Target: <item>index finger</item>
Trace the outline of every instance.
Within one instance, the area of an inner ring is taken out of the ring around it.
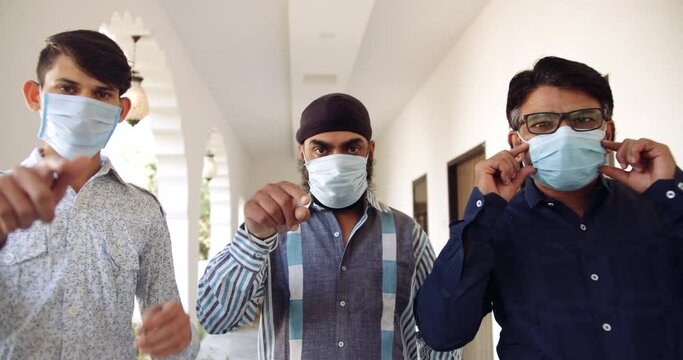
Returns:
[[[80,157],[71,161],[66,160],[52,156],[46,158],[38,165],[43,168],[42,171],[47,171],[52,172],[57,175],[54,183],[52,187],[55,197],[57,201],[62,198],[68,186],[80,175],[87,171],[89,164],[89,158],[85,157]]]
[[[523,143],[521,144],[516,146],[511,149],[510,152],[513,156],[514,157],[515,157],[520,154],[528,151],[529,147],[529,144],[527,143]]]
[[[303,187],[289,182],[281,182],[279,185],[286,193],[294,199],[297,206],[303,206],[310,203],[310,197]]]
[[[623,143],[606,140],[602,140],[601,143],[603,147],[609,150],[618,151],[622,144]]]

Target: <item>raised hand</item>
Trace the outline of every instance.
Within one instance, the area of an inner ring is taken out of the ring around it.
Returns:
[[[87,171],[89,158],[84,157],[71,161],[56,157],[47,157],[33,167],[16,166],[10,173],[0,176],[0,246],[5,240],[7,235],[19,229],[25,229],[29,227],[37,220],[49,222],[54,219],[56,206],[65,193],[67,188],[72,181]]]
[[[526,166],[520,167],[523,156],[528,150],[529,144],[525,143],[514,147],[508,151],[502,151],[487,159],[476,164],[475,169],[475,184],[483,195],[491,193],[495,193],[499,195],[507,201],[511,200],[521,187],[527,177],[536,171],[532,166]]]
[[[600,172],[605,175],[609,176],[625,184],[637,192],[642,193],[646,190],[656,181],[662,179],[673,179],[675,175],[676,165],[671,152],[667,146],[648,139],[641,138],[639,140],[627,139],[620,143],[606,140],[602,140],[603,147],[616,152],[616,159],[623,169],[607,166],[600,167]],[[632,169],[629,171],[625,170],[629,165]]]
[[[307,207],[311,200],[310,195],[300,186],[290,182],[283,181],[275,184],[269,184],[257,191],[247,202],[244,209],[247,229],[251,234],[259,238],[264,239],[269,237],[280,231],[296,230],[300,223],[306,221],[310,217],[310,213]]]

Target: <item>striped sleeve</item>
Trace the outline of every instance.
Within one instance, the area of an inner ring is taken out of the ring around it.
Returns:
[[[421,286],[431,271],[435,258],[434,250],[428,237],[419,224],[415,223],[413,234],[413,248],[416,261],[415,273],[413,279],[413,287],[412,291],[413,297],[416,296]],[[422,339],[418,331],[415,337],[417,344],[417,348],[419,352],[419,359],[440,360],[444,359],[457,360],[462,359],[462,349],[458,349],[444,352],[438,352],[430,348]],[[412,311],[412,300],[411,302],[411,313]]]
[[[277,247],[277,234],[267,239],[261,240],[249,235],[243,227],[239,227],[233,242],[228,245],[210,261],[198,285],[197,316],[201,325],[211,334],[225,333],[252,322],[256,316],[258,308],[262,302],[264,294],[264,288],[268,275],[268,254]]]

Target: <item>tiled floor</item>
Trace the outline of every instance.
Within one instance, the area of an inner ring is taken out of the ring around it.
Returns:
[[[222,335],[213,335],[207,334],[202,341],[200,350],[196,360],[255,360],[257,357],[256,352],[258,327],[254,326],[247,328],[238,330]]]

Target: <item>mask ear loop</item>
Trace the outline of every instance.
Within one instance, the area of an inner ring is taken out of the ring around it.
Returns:
[[[303,207],[307,209],[309,209],[313,202],[313,197],[309,187],[308,195],[310,200],[309,201],[307,204],[303,204],[296,206],[299,207]],[[308,164],[308,159],[307,161],[305,151],[306,150],[302,149],[302,156],[304,160],[304,165]],[[308,181],[310,182],[310,178]]]
[[[524,139],[518,129],[516,132],[520,140],[524,143],[528,144],[530,142]]]
[[[529,143],[529,141],[525,140],[522,136],[519,130],[516,131],[518,137],[522,143],[530,144]],[[525,159],[522,159],[521,164],[522,167],[527,165],[524,160]]]

